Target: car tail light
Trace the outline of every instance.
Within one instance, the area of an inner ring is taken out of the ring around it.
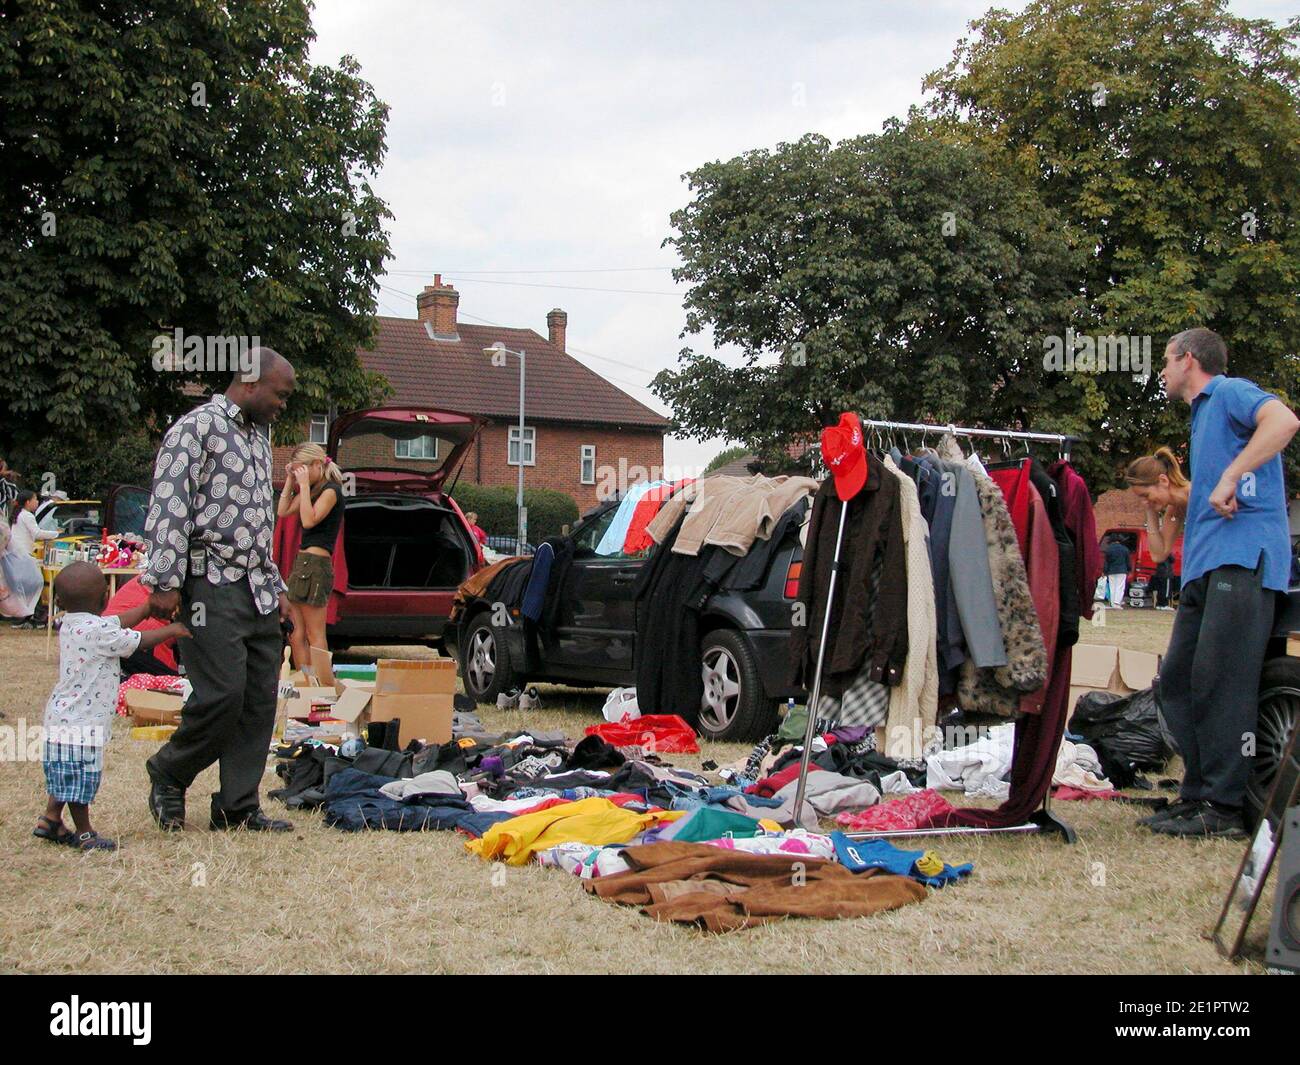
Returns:
[[[789,566],[786,578],[784,592],[784,597],[788,599],[793,599],[797,598],[799,581],[802,565],[802,561],[792,561]]]

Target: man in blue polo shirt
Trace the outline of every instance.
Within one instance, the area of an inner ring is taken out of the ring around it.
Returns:
[[[1245,837],[1241,808],[1253,756],[1259,679],[1278,596],[1288,588],[1290,539],[1280,454],[1300,426],[1300,421],[1285,404],[1246,379],[1226,377],[1227,353],[1223,338],[1208,328],[1194,328],[1174,336],[1167,345],[1162,376],[1168,396],[1191,404],[1191,484],[1185,525],[1181,600],[1159,681],[1162,710],[1186,765],[1179,801],[1143,823],[1157,833],[1193,837],[1218,836]]]

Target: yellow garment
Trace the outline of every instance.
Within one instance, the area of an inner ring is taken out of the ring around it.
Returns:
[[[922,856],[916,860],[915,865],[917,872],[924,876],[929,877],[939,876],[944,871],[944,862],[934,851],[925,851]]]
[[[685,817],[686,811],[661,811],[642,813],[624,809],[607,799],[594,797],[519,816],[492,826],[481,839],[466,842],[466,849],[486,860],[501,857],[510,865],[525,865],[535,852],[566,842],[576,842],[597,845],[626,842],[653,825]]]
[[[785,830],[780,824],[770,819],[759,819],[759,824],[765,831],[772,832],[781,832]]]

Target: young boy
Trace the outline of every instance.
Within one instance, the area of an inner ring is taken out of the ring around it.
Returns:
[[[72,846],[83,851],[117,848],[112,840],[99,837],[90,824],[89,807],[99,787],[103,769],[104,748],[108,740],[120,679],[120,659],[171,638],[191,637],[185,626],[176,622],[144,633],[132,629],[150,613],[147,602],[116,617],[101,617],[109,599],[107,580],[97,566],[82,561],[65,567],[55,579],[55,599],[66,611],[60,631],[60,676],[47,704],[44,719],[45,740],[43,761],[49,799],[46,811],[33,834],[43,839]],[[63,824],[63,808],[67,804],[76,828],[73,833]]]

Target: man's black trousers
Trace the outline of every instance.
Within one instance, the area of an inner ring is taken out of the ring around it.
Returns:
[[[197,775],[215,762],[220,762],[220,790],[212,795],[213,813],[244,814],[258,808],[260,781],[265,770],[275,717],[279,669],[282,657],[283,641],[277,612],[258,614],[247,580],[215,586],[203,578],[189,578],[183,587],[181,620],[189,627],[194,639],[178,641],[182,663],[194,689],[183,710],[180,726],[170,739],[146,764],[152,780],[188,789]]]
[[[1208,801],[1227,807],[1241,807],[1253,759],[1260,675],[1277,606],[1277,593],[1262,587],[1262,564],[1253,571],[1239,566],[1221,566],[1183,585],[1170,643],[1160,671],[1160,703],[1165,720],[1181,751],[1185,769],[1180,798],[1191,801]]]

